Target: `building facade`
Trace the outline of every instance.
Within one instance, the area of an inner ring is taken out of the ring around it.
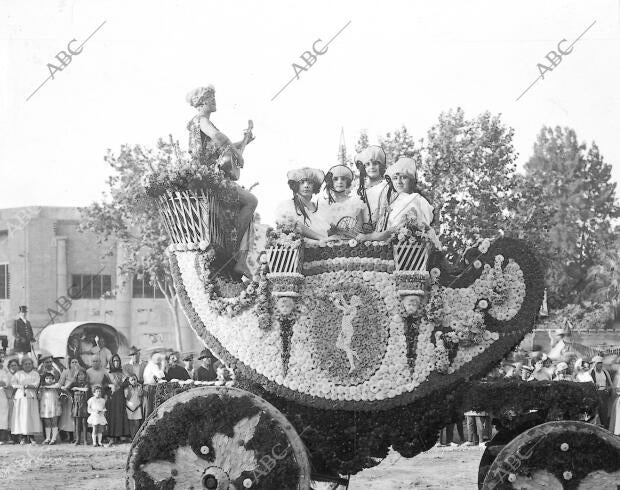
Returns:
[[[9,346],[13,346],[12,327],[20,305],[28,306],[30,320],[36,335],[48,324],[75,321],[101,322],[112,326],[125,336],[129,344],[144,348],[173,347],[177,344],[172,312],[162,293],[149,284],[148,278],[133,277],[121,274],[118,265],[122,260],[122,249],[114,244],[100,246],[93,234],[79,232],[80,213],[77,207],[23,207],[0,210],[0,339],[6,336]],[[181,349],[186,350],[200,350],[199,341],[191,330],[183,312],[179,311],[181,326]]]

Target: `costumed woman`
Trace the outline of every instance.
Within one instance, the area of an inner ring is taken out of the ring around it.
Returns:
[[[236,190],[239,202],[237,225],[236,242],[231,244],[237,251],[236,271],[252,278],[252,274],[246,262],[249,249],[253,240],[253,218],[258,202],[255,196],[248,190],[233,182],[239,179],[240,171],[244,164],[244,160],[242,154],[247,144],[254,139],[250,124],[241,141],[234,143],[211,122],[210,115],[216,111],[215,88],[210,85],[192,90],[186,97],[187,102],[197,110],[197,114],[188,124],[187,128],[190,134],[189,141],[189,153],[202,165],[222,171],[226,178],[230,179],[231,189]]]
[[[331,167],[325,177],[326,198],[319,202],[318,214],[329,226],[327,233],[329,239],[347,239],[354,238],[360,232],[363,221],[363,203],[359,199],[351,197],[350,193],[354,175],[351,169],[343,164]]]
[[[320,170],[306,167],[298,169],[292,170],[287,173],[288,184],[293,193],[292,199],[284,201],[279,205],[276,211],[276,223],[283,225],[289,225],[296,224],[302,235],[307,238],[316,240],[327,239],[328,224],[323,219],[322,214],[318,212],[319,203],[312,200],[314,195],[319,193],[325,174]]]
[[[436,237],[433,230],[430,226],[433,220],[433,208],[429,203],[417,190],[417,165],[413,159],[402,157],[388,169],[387,174],[394,187],[387,190],[385,194],[385,202],[382,215],[378,216],[377,231],[360,236],[360,240],[386,240],[395,232],[413,221],[422,230],[428,233],[436,246],[441,247]]]
[[[366,148],[356,156],[356,165],[360,172],[360,176],[364,175],[364,179],[360,178],[360,186],[357,193],[366,201],[363,210],[363,221],[369,231],[376,231],[378,217],[382,215],[381,204],[386,204],[387,200],[386,195],[389,187],[387,183],[384,179],[384,175],[386,171],[386,155],[384,150],[379,146],[372,145]]]

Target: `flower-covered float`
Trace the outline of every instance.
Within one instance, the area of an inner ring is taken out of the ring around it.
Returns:
[[[236,374],[234,387],[180,388],[147,419],[134,440],[127,464],[127,488],[310,489],[312,480],[345,482],[347,476],[379,463],[391,447],[407,458],[433,447],[442,427],[457,418],[463,407],[480,405],[480,400],[466,398],[472,391],[472,381],[488,372],[531,331],[543,298],[543,277],[537,261],[523,241],[501,236],[470,249],[458,268],[447,263],[427,232],[411,224],[384,241],[350,239],[321,242],[305,241],[293,225],[270,230],[260,250],[248,262],[254,269],[253,279],[242,283],[221,273],[235,256],[235,202],[228,179],[208,179],[192,190],[178,185],[178,179],[159,180],[155,196],[172,242],[168,251],[177,294],[197,337]],[[517,391],[530,392],[535,384],[513,383],[500,389],[481,406],[492,406],[492,399],[508,398],[495,409],[508,428],[500,434],[492,457],[487,456],[479,485],[484,488],[518,488],[511,483],[554,477],[566,488],[580,488],[580,481],[611,481],[620,469],[620,444],[612,440],[604,441],[610,457],[601,463],[588,462],[566,479],[570,464],[562,450],[548,469],[539,463],[533,472],[498,470],[513,460],[500,450],[531,428],[555,420],[574,419],[595,410],[596,402],[591,387],[558,387],[550,397],[539,394],[522,404],[509,395]],[[557,439],[575,447],[578,431],[586,431],[593,442],[601,437],[592,427],[573,421],[569,427],[562,426]],[[553,402],[563,392],[562,404]],[[571,410],[563,403],[571,399]]]

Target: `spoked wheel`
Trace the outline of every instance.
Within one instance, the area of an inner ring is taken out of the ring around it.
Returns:
[[[310,490],[310,467],[306,450],[298,434],[281,412],[258,396],[237,388],[208,386],[187,391],[167,400],[145,421],[133,441],[127,463],[126,489],[196,489],[229,490],[253,489],[268,490],[277,489]]]
[[[511,489],[528,490],[540,489],[551,490],[594,490],[617,489],[620,484],[620,439],[604,429],[584,422],[567,421],[545,423],[534,427],[521,434],[506,445],[498,454],[488,471],[482,489],[487,490]]]
[[[482,489],[486,477],[493,463],[503,448],[522,433],[531,428],[544,422],[544,418],[541,414],[533,412],[520,418],[520,423],[511,429],[501,428],[487,444],[479,465],[478,482],[478,489]]]

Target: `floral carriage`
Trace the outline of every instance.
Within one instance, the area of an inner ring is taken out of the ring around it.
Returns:
[[[188,488],[193,482],[205,488],[310,488],[311,480],[339,481],[335,475],[350,475],[380,462],[390,446],[408,458],[435,444],[438,431],[455,417],[473,377],[487,372],[531,330],[542,299],[543,283],[538,264],[523,242],[505,237],[479,246],[465,267],[456,272],[444,266],[423,235],[403,232],[388,242],[341,241],[309,245],[292,231],[272,231],[253,282],[237,286],[237,291],[220,287],[225,280],[211,276],[216,255],[209,237],[216,235],[208,196],[178,192],[161,203],[173,244],[168,248],[177,290],[192,326],[204,343],[236,372],[236,387],[207,387],[187,391],[164,402],[145,423],[134,443],[128,462],[128,486],[144,488]],[[517,469],[505,470],[512,454],[499,451],[508,443],[518,446],[547,437],[547,432],[526,432],[545,418],[516,430],[512,413],[512,438],[486,456],[481,482],[491,489],[524,478]],[[595,426],[580,427],[578,422],[559,427],[569,445],[583,440],[568,435],[586,430],[590,444],[600,444],[616,455],[619,450],[618,442],[596,432]],[[582,390],[571,393],[582,405],[573,405],[573,415],[594,408],[592,393]],[[554,408],[553,419],[572,418],[549,400],[542,405],[539,400],[526,408]],[[181,213],[172,206],[194,201],[194,211]],[[597,471],[618,471],[618,466],[607,463]],[[423,296],[427,299],[423,306],[416,299]],[[586,478],[592,467],[579,476]]]
[[[157,203],[171,242],[168,253],[176,289],[187,318],[199,339],[236,374],[234,386],[158,387],[159,405],[142,426],[132,444],[127,463],[127,488],[288,489],[309,490],[315,480],[346,484],[348,476],[380,463],[390,448],[409,458],[434,446],[441,428],[457,419],[464,408],[494,410],[501,429],[484,453],[480,467],[479,488],[521,488],[525,481],[545,484],[557,479],[557,488],[593,488],[585,485],[614,482],[620,477],[620,443],[595,427],[576,420],[597,408],[593,388],[567,382],[548,384],[513,382],[489,386],[472,381],[486,374],[531,332],[542,302],[544,285],[539,263],[523,241],[504,237],[484,241],[468,252],[458,268],[448,263],[427,235],[414,228],[401,230],[388,241],[341,240],[323,243],[303,240],[294,228],[271,230],[255,259],[253,280],[243,283],[220,273],[236,254],[235,198],[225,179],[204,180],[193,186],[165,179],[160,183]],[[575,455],[592,450],[606,457],[575,463]]]

